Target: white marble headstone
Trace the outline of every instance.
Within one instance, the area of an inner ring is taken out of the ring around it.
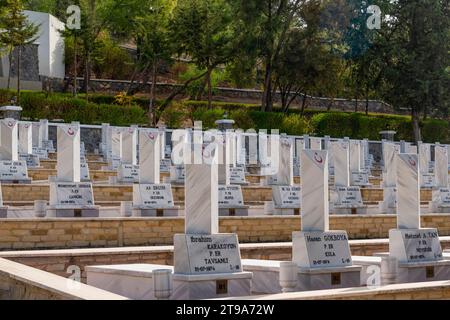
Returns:
[[[9,118],[0,120],[0,135],[1,139],[0,154],[0,160],[4,160],[17,161],[18,159],[18,121],[14,119],[7,119]]]
[[[122,132],[122,163],[126,164],[135,165],[137,164],[137,135],[138,129],[135,127],[131,127],[127,128],[124,128]]]
[[[437,145],[435,147],[435,183],[436,187],[441,188],[447,188],[448,186],[448,156],[447,149],[445,146]]]
[[[191,234],[206,235],[218,233],[218,180],[217,155],[210,154],[206,158],[210,159],[209,164],[206,160],[201,164],[185,164],[185,234]]]
[[[19,128],[18,126],[19,136],[19,152],[25,154],[32,154],[32,126],[31,122],[19,122]]]
[[[329,231],[329,221],[328,217],[329,213],[328,190],[328,166],[327,151],[303,150],[301,157],[302,166],[301,169],[302,198],[301,202],[302,206],[302,217],[301,221],[302,227],[302,231]]]
[[[382,146],[383,150],[384,167],[383,170],[383,187],[396,187],[397,162],[397,155],[400,153],[399,146],[393,143],[389,142],[383,142]]]
[[[418,156],[415,154],[397,154],[397,223],[398,229],[420,229],[420,199],[419,176],[419,169]]]
[[[350,160],[349,158],[350,168],[350,172],[359,172],[361,168],[360,159],[360,153],[361,151],[360,146],[360,142],[357,140],[350,140],[349,147],[349,154]]]
[[[139,133],[139,137],[140,159],[140,183],[150,183],[158,184],[160,181],[160,149],[161,137],[158,133],[158,131],[149,129],[147,130],[142,129]]]
[[[350,185],[349,162],[349,149],[347,141],[339,140],[341,141],[334,141],[330,143],[330,151],[333,155],[334,165],[334,183],[336,187],[340,186],[341,187],[346,187]]]
[[[58,182],[80,182],[80,170],[81,166],[80,161],[80,129],[79,125],[69,124],[71,125],[59,125],[57,129],[57,146],[58,150],[57,161],[57,178]]]

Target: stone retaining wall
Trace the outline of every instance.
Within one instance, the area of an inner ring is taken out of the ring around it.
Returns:
[[[112,247],[133,246],[168,245],[172,244],[174,234],[184,232],[184,217],[164,218],[132,218],[84,218],[0,219],[0,250],[23,249],[87,248],[92,247]],[[300,229],[301,221],[299,216],[269,216],[265,217],[223,217],[219,218],[220,232],[227,233],[237,233],[240,243],[273,242],[282,242],[291,241],[291,233]],[[362,216],[346,215],[332,215],[330,219],[330,230],[347,230],[350,239],[368,239],[387,238],[389,230],[396,227],[396,215],[366,215]],[[438,228],[440,236],[450,235],[450,214],[429,214],[422,217],[422,227],[434,227]]]

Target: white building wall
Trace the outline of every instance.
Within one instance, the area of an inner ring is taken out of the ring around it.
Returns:
[[[37,12],[25,10],[24,12],[29,21],[40,26],[38,34],[38,37],[34,43],[39,45],[38,49],[39,63],[39,75],[58,78],[64,78],[65,74],[64,55],[64,42],[63,38],[58,30],[62,30],[64,27],[64,23],[63,23],[53,16],[47,13]]]

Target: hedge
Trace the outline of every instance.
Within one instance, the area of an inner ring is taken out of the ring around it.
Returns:
[[[71,97],[71,96],[59,94],[53,94],[47,95],[43,93],[29,92],[21,92],[20,104],[23,109],[22,117],[35,120],[44,118],[51,119],[63,119],[65,122],[78,121],[85,124],[99,124],[106,122],[115,125],[121,125],[123,126],[135,124],[143,124],[147,123],[147,118],[144,111],[141,107],[134,105],[129,107],[110,104],[97,104],[92,102],[88,102],[84,99]],[[5,90],[0,90],[0,104],[7,104],[11,98],[12,93]]]
[[[299,110],[292,110],[287,114],[282,113],[276,108],[271,112],[261,112],[258,104],[243,104],[227,102],[213,102],[213,109],[208,110],[206,101],[184,101],[173,103],[171,107],[167,108],[161,116],[168,126],[174,128],[182,126],[187,120],[202,121],[204,129],[215,128],[215,121],[222,118],[226,112],[229,118],[235,120],[236,126],[245,130],[250,129],[279,129],[280,133],[286,133],[292,135],[314,134],[318,136],[347,137],[358,139],[367,138],[373,140],[380,140],[379,130],[393,130],[397,132],[395,140],[402,140],[413,141],[411,117],[398,115],[372,114],[332,111],[328,112],[319,110],[305,110],[303,116],[299,115]],[[148,103],[148,99],[142,98],[133,98],[130,106],[124,106],[116,105],[114,96],[94,94],[89,96],[89,101],[85,101],[83,94],[74,99],[70,94],[54,93],[48,95],[38,92],[23,91],[21,95],[21,105],[23,109],[23,117],[34,119],[46,118],[51,119],[62,119],[67,122],[76,121],[87,124],[98,124],[105,122],[115,125],[147,124],[146,110]],[[442,143],[450,143],[450,130],[448,120],[428,119],[421,122],[423,141],[433,143],[438,141]],[[14,92],[0,89],[0,104],[8,104]]]

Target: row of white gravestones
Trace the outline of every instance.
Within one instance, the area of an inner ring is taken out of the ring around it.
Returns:
[[[352,186],[369,186],[369,175],[367,171],[362,168],[363,163],[361,163],[361,159],[364,159],[364,151],[361,150],[361,141],[357,140],[349,140],[349,151],[350,159],[349,157],[350,175],[350,182]],[[363,153],[363,156],[360,154]]]
[[[269,212],[273,210],[274,214],[298,215],[301,204],[301,190],[300,186],[295,186],[293,178],[293,169],[294,165],[293,160],[293,145],[292,140],[286,136],[281,136],[279,140],[279,155],[278,169],[275,175],[270,177],[272,180],[272,203],[267,211]]]
[[[48,152],[55,152],[54,147],[52,141],[48,139],[48,120],[43,119],[38,122],[34,122],[31,124],[32,128],[32,146],[33,154],[38,155],[40,159],[48,159]]]
[[[26,161],[28,167],[36,168],[40,166],[40,161],[39,156],[33,153],[32,138],[33,140],[32,133],[32,122],[19,122],[18,127],[18,132],[19,136],[18,145],[19,160]]]
[[[204,152],[202,164],[186,164],[185,213],[185,233],[174,235],[174,278],[178,284],[174,286],[173,299],[182,297],[186,299],[201,298],[229,295],[241,296],[250,294],[252,273],[243,272],[241,261],[238,239],[236,234],[220,234],[218,226],[218,194],[219,190],[218,167],[218,154],[214,152]]]
[[[248,215],[248,207],[244,204],[242,192],[240,185],[231,185],[231,179],[232,171],[237,172],[232,168],[236,168],[236,136],[234,132],[226,132],[214,131],[205,135],[204,140],[197,142],[202,142],[202,149],[205,154],[216,154],[218,161],[218,193],[219,215],[224,216],[229,216],[233,215],[240,216],[244,216]],[[196,149],[194,144],[194,150]]]
[[[337,141],[330,142],[330,153],[333,154],[334,168],[334,189],[330,194],[331,211],[335,213],[343,210],[359,208],[363,207],[361,192],[359,186],[350,186],[350,165],[349,167],[350,159],[350,145],[348,140],[339,140]]]
[[[420,166],[419,165],[420,171],[420,186],[422,187],[431,188],[435,186],[434,174],[430,173],[431,155],[431,144],[419,142],[417,147]]]
[[[139,184],[133,184],[133,207],[136,216],[173,216],[178,215],[178,208],[174,204],[171,185],[166,183],[160,183],[160,164],[162,136],[157,130],[145,129],[139,130],[140,163],[139,164]]]
[[[99,209],[94,203],[92,184],[89,182],[81,182],[81,167],[80,144],[80,126],[76,123],[68,125],[60,125],[57,129],[57,147],[58,151],[57,160],[57,176],[55,180],[50,182],[50,198],[48,212],[48,216],[65,217],[73,217],[77,216],[86,217],[95,217],[99,215]]]

